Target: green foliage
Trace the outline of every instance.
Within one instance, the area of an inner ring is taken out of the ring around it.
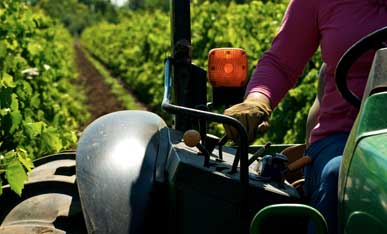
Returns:
[[[19,154],[13,151],[11,151],[6,154],[6,158],[10,158],[11,159],[7,164],[5,173],[8,181],[13,191],[17,193],[20,197],[23,187],[24,187],[24,183],[27,179],[27,176],[23,167],[21,163],[18,159]]]
[[[163,85],[163,60],[170,52],[170,42],[169,17],[167,13],[160,11],[136,11],[131,13],[118,24],[101,23],[87,29],[82,35],[82,41],[88,50],[111,69],[115,73],[122,77],[126,83],[134,89],[141,101],[149,105],[159,114],[163,115],[159,108],[162,99]],[[207,68],[207,55],[210,49],[218,47],[237,47],[245,49],[249,57],[249,69],[251,74],[259,58],[269,47],[278,29],[287,5],[287,1],[251,1],[247,4],[237,4],[231,1],[224,3],[220,1],[194,1],[191,5],[191,21],[193,56],[193,62],[203,68]],[[290,91],[286,98],[281,102],[271,118],[271,128],[268,133],[260,138],[257,143],[268,141],[275,143],[287,143],[304,142],[305,134],[305,124],[308,111],[314,99],[316,91],[317,72],[320,65],[320,56],[317,52],[315,56],[309,63],[296,88]]]
[[[169,7],[169,1],[163,0],[131,0],[126,4],[130,9],[135,10],[156,10],[156,9],[164,11],[168,11]]]
[[[32,160],[39,155],[57,152],[71,147],[76,143],[78,122],[84,121],[87,116],[81,103],[83,95],[71,85],[71,81],[75,76],[73,60],[72,40],[68,32],[39,11],[33,11],[20,0],[2,0],[0,4],[0,68],[0,175],[4,173],[7,180],[13,190],[20,195],[25,180],[27,179],[25,169],[29,170],[33,167]]]
[[[47,0],[37,0],[30,3],[44,10],[50,17],[54,18],[59,19],[70,32],[74,35],[79,35],[82,31],[86,27],[102,20],[106,20],[110,22],[117,22],[118,12],[115,6],[110,3],[110,1],[102,0],[63,0],[59,1]]]
[[[170,1],[162,0],[130,0],[125,4],[129,9],[134,10],[156,10],[156,9],[164,11],[168,11],[170,8]],[[253,1],[255,0],[191,0],[191,3],[195,4],[210,3],[214,3],[227,4],[227,5],[232,3],[241,4],[245,4]],[[287,1],[285,0],[266,0],[262,2],[268,2],[279,3]]]
[[[134,90],[140,101],[146,104],[160,114],[160,104],[163,91],[163,69],[164,59],[170,50],[169,33],[169,19],[166,14],[159,11],[149,12],[144,12],[129,13],[126,18],[122,19],[122,23],[118,24],[101,23],[85,30],[82,36],[83,43],[90,52],[111,69],[114,75],[119,74],[119,77]]]

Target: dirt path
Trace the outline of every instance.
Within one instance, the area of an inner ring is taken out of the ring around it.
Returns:
[[[76,52],[76,64],[78,69],[80,85],[86,90],[86,94],[87,98],[86,103],[92,116],[90,122],[101,116],[115,111],[124,110],[123,106],[116,98],[112,93],[109,86],[105,84],[102,76],[96,69],[87,59],[84,54],[79,44],[75,43],[74,47]],[[86,123],[85,127],[86,126],[90,123]]]

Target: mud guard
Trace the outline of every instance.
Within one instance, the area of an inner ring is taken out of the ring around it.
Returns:
[[[151,226],[147,219],[152,210],[149,206],[153,199],[155,184],[157,165],[164,165],[161,161],[165,161],[169,152],[168,142],[168,129],[164,121],[155,114],[143,111],[121,111],[106,115],[98,119],[88,126],[81,137],[78,145],[76,163],[77,182],[88,233],[147,233],[145,225]]]

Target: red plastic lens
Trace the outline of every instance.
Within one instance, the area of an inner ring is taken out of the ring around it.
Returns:
[[[247,83],[248,63],[247,56],[246,52],[242,49],[236,48],[217,48],[210,51],[208,57],[208,77],[211,83],[215,87],[239,87],[243,86]]]

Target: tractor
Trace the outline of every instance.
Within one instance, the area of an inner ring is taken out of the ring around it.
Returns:
[[[44,233],[169,233],[173,234],[208,233],[266,233],[305,232],[308,220],[315,221],[319,233],[326,233],[326,222],[317,210],[305,205],[299,183],[288,183],[290,165],[297,165],[291,170],[303,167],[296,159],[303,154],[300,145],[248,145],[245,127],[236,119],[210,111],[213,105],[230,105],[242,101],[246,82],[246,54],[242,49],[224,48],[212,50],[209,54],[209,66],[207,71],[191,63],[190,0],[171,0],[171,56],[165,60],[163,109],[174,116],[174,127],[169,127],[162,118],[151,112],[130,110],[111,113],[97,119],[84,130],[75,151],[68,151],[38,159],[20,198],[7,185],[3,186],[3,194],[0,198],[0,233],[5,234],[29,233],[33,234]],[[383,28],[363,38],[348,50],[339,62],[336,73],[337,86],[344,98],[361,109],[346,146],[339,181],[339,218],[342,233],[387,233],[387,228],[383,223],[387,221],[387,196],[385,190],[387,183],[387,121],[381,110],[385,109],[387,101],[387,53],[384,42],[387,38],[387,28]],[[347,87],[346,74],[355,60],[370,49],[377,49],[363,98],[356,97]],[[228,136],[216,136],[209,133],[209,122],[226,124],[236,128],[240,140],[234,145],[227,144]],[[213,87],[211,106],[207,101],[207,76]]]

